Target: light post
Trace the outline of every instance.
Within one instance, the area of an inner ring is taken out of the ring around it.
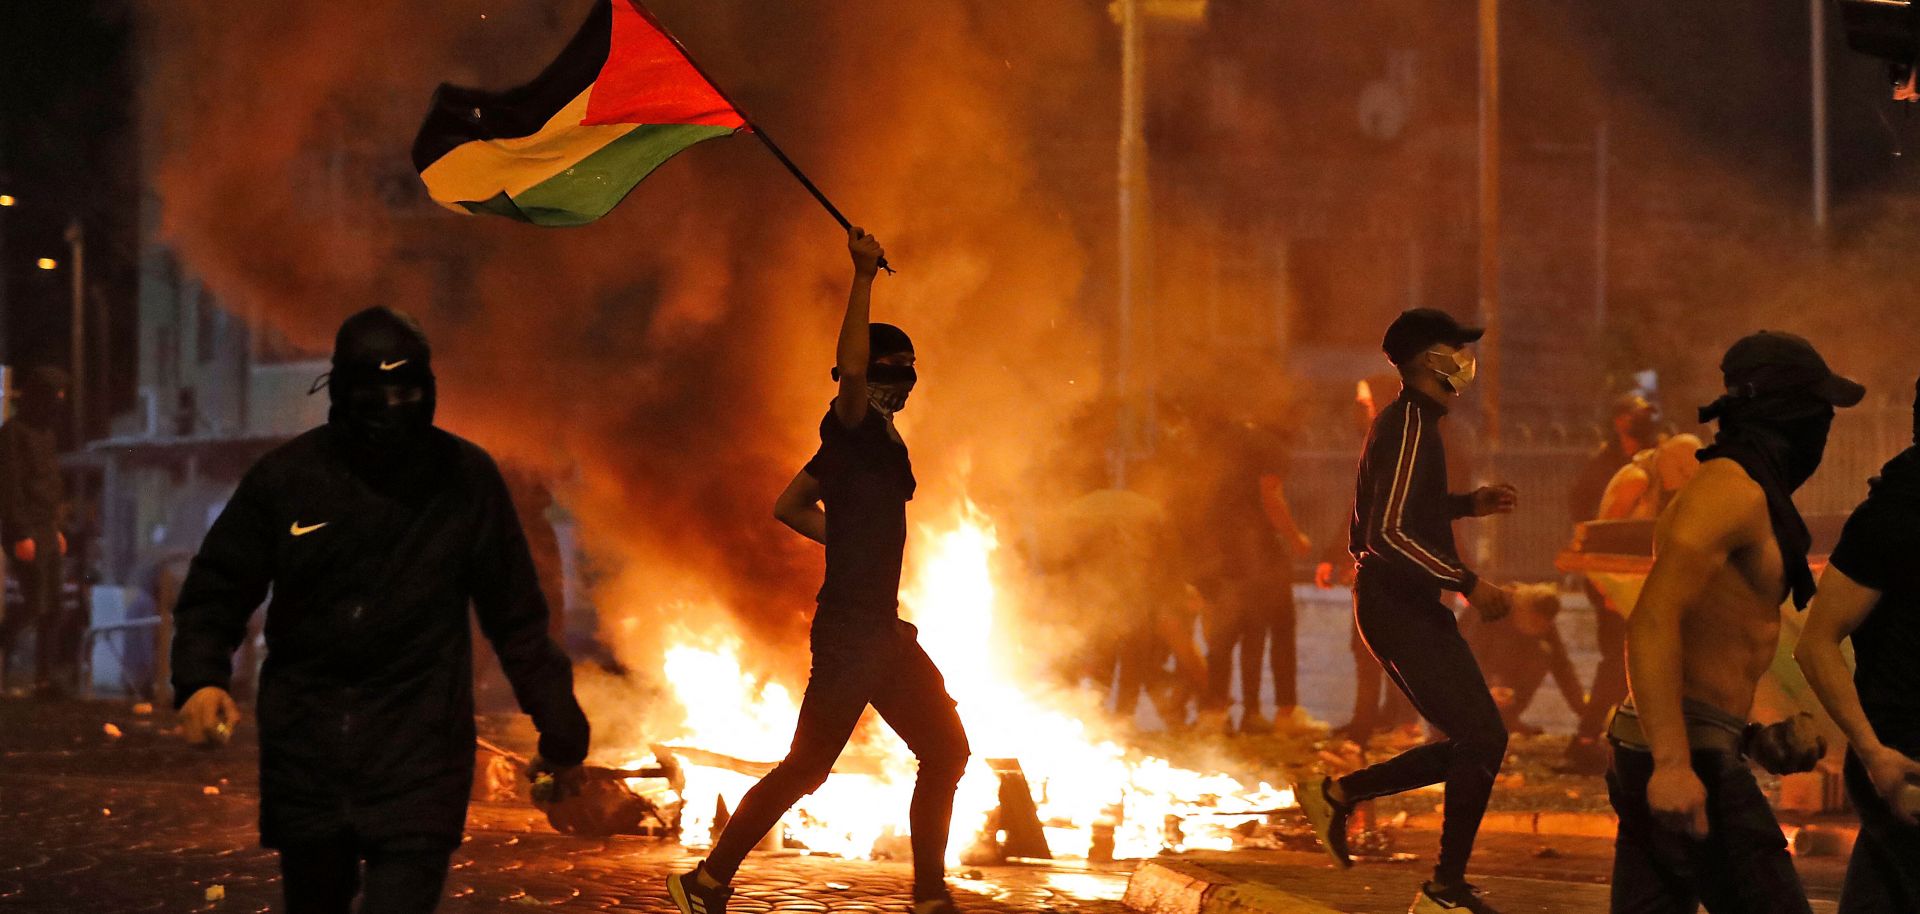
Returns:
[[[64,235],[70,249],[71,267],[69,272],[71,295],[70,375],[71,381],[70,396],[73,446],[77,451],[85,441],[86,394],[85,278],[84,267],[85,242],[83,229],[78,219],[74,218],[69,223]]]

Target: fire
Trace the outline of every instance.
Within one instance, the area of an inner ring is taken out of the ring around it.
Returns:
[[[918,627],[920,641],[942,670],[968,730],[974,756],[959,788],[949,846],[952,863],[976,843],[999,804],[1000,777],[988,766],[988,759],[1016,759],[1027,780],[1050,848],[1056,857],[1087,857],[1107,850],[1116,858],[1148,857],[1164,850],[1231,847],[1227,829],[1258,816],[1232,815],[1233,811],[1292,806],[1292,791],[1259,784],[1251,788],[1229,776],[1180,768],[1163,759],[1142,755],[1105,734],[1093,697],[1050,693],[1034,685],[1048,645],[1023,642],[1019,619],[995,580],[993,559],[1000,545],[995,526],[969,501],[945,523],[917,526],[908,554],[913,567],[902,593],[902,615]],[[679,629],[666,656],[665,680],[685,710],[687,725],[671,744],[767,764],[784,757],[797,715],[799,698],[781,684],[759,681],[740,663],[741,641],[736,634],[702,636]],[[782,824],[787,836],[813,852],[858,857],[903,853],[915,764],[905,745],[890,735],[851,745],[824,788],[803,799]],[[692,761],[686,766],[681,841],[696,848],[710,844],[717,809],[733,809],[758,776]],[[708,611],[691,617],[724,617]]]

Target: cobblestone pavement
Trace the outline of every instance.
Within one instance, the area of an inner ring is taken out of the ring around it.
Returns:
[[[250,727],[242,726],[233,745],[218,753],[191,749],[171,731],[171,714],[136,713],[127,702],[53,703],[0,698],[0,912],[252,912],[272,910],[279,899],[275,856],[257,846],[255,755]],[[678,847],[638,838],[592,840],[560,836],[529,806],[475,804],[467,841],[456,857],[442,911],[671,911],[660,892],[666,874],[689,866],[693,858]],[[1357,914],[1402,910],[1431,863],[1436,837],[1429,828],[1396,829],[1389,852],[1347,872],[1334,871],[1321,854],[1279,850],[1191,854],[1188,858],[1235,878],[1266,882]],[[1494,890],[1507,911],[1553,914],[1604,910],[1611,848],[1606,838],[1485,833],[1475,855],[1474,878]],[[911,879],[905,863],[763,856],[752,859],[740,878],[734,909],[747,914],[781,911],[905,911]],[[1085,867],[1069,863],[1054,867],[1014,866],[957,871],[951,881],[967,911],[1118,912],[1131,866]],[[1845,860],[1832,857],[1797,861],[1820,911],[1831,910]],[[512,745],[531,741],[531,733],[521,722],[489,732]],[[210,901],[206,892],[217,886],[225,898]]]
[[[140,912],[252,912],[272,910],[278,902],[276,858],[256,843],[255,755],[242,726],[237,743],[216,754],[191,749],[166,730],[171,718],[132,714],[125,704],[50,704],[0,699],[0,911],[104,914]],[[664,877],[694,859],[677,847],[639,838],[589,840],[558,835],[530,808],[480,804],[473,807],[466,844],[456,856],[442,912],[550,911],[672,911],[662,895]],[[744,912],[905,911],[910,897],[910,873],[906,864],[795,857],[754,857],[740,875],[733,910]],[[1116,865],[1100,871],[1065,867],[997,867],[959,873],[952,883],[969,912],[1066,911],[1100,914],[1119,911],[1129,867]],[[225,898],[210,902],[206,892],[217,885]],[[104,730],[109,722],[121,730],[117,738]]]

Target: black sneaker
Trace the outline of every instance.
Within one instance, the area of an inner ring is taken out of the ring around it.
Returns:
[[[675,874],[668,877],[667,887],[670,898],[682,914],[725,914],[727,903],[732,894],[731,888],[724,885],[710,889],[703,886],[698,878],[704,867],[704,861],[687,874]]]
[[[1450,912],[1468,912],[1472,914],[1501,914],[1480,896],[1480,890],[1466,882],[1442,888],[1429,881],[1421,888],[1409,910],[1409,914],[1446,914]]]
[[[1316,775],[1298,784],[1296,799],[1309,823],[1322,845],[1340,868],[1350,868],[1352,864],[1347,845],[1347,821],[1353,807],[1336,802],[1330,795],[1331,778]]]
[[[922,899],[917,899],[910,910],[915,914],[961,914],[951,895],[943,895],[934,898]]]

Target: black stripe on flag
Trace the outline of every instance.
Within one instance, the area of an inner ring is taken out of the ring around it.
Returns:
[[[609,55],[612,17],[610,0],[597,0],[585,22],[558,57],[532,81],[516,88],[495,92],[446,84],[437,87],[427,116],[413,144],[411,155],[416,171],[423,171],[455,147],[474,141],[523,137],[537,132],[552,116],[596,81]]]

